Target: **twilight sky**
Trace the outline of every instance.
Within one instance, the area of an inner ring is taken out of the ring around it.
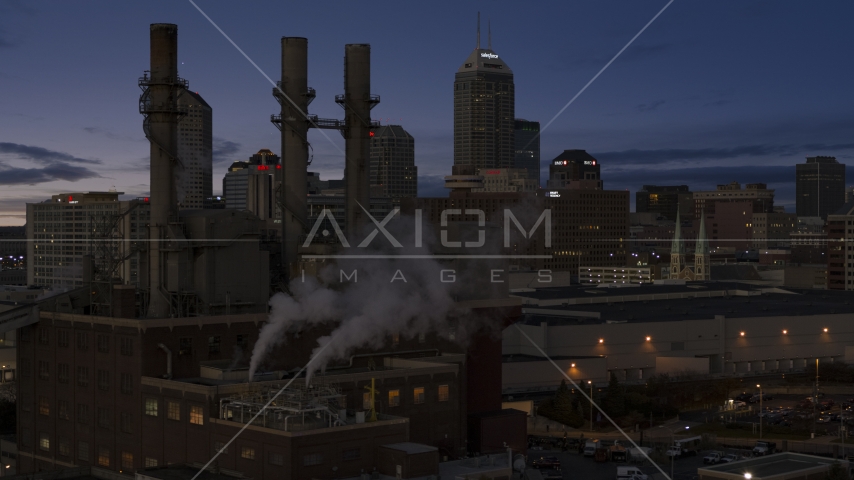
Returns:
[[[725,2],[677,0],[541,135],[544,166],[564,149],[583,148],[602,161],[605,188],[637,190],[644,184],[687,184],[697,190],[728,182],[765,182],[777,190],[776,202],[794,210],[794,165],[807,156],[832,155],[842,162],[854,164],[854,96],[850,93],[854,71],[854,3],[844,0],[815,2],[778,0]],[[148,66],[149,23],[166,22],[179,24],[179,71],[214,109],[214,193],[219,193],[226,166],[265,147],[280,153],[279,135],[268,116],[279,109],[268,82],[185,0],[153,0],[146,2],[0,0],[0,225],[22,225],[25,203],[41,201],[56,193],[116,188],[134,197],[148,193],[148,146],[141,128],[136,80]],[[511,2],[507,1],[353,2],[236,2],[197,0],[198,5],[274,80],[280,73],[279,38],[284,35],[309,38],[309,83],[318,93],[309,111],[322,117],[344,118],[333,97],[343,91],[343,48],[346,43],[372,44],[372,91],[383,98],[372,114],[385,123],[401,123],[415,138],[421,196],[445,195],[440,183],[452,163],[452,89],[454,73],[474,47],[477,10],[482,12],[485,45],[487,18],[492,22],[493,48],[515,72],[517,117],[546,123],[665,4],[667,0]],[[344,157],[321,133],[310,132],[315,157],[310,168],[325,178],[341,178]],[[342,137],[330,133],[329,137],[343,150]]]

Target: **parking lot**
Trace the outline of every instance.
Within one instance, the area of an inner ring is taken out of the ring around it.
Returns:
[[[615,480],[618,465],[628,465],[623,463],[604,462],[600,463],[589,457],[584,457],[576,452],[564,452],[557,450],[531,450],[528,455],[528,468],[530,468],[534,460],[544,456],[553,456],[558,458],[561,464],[561,479],[566,480]],[[703,465],[702,459],[706,452],[696,456],[676,459],[673,463],[674,480],[693,480],[697,478],[697,469]],[[647,462],[639,465],[640,470],[649,476],[650,480],[658,480],[664,478],[658,470]],[[659,465],[669,476],[671,471],[671,464],[667,462]]]

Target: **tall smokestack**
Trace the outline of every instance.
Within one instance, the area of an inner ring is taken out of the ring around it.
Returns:
[[[370,96],[370,44],[347,44],[345,48],[345,81],[344,90],[346,156],[345,171],[346,193],[346,220],[347,236],[351,243],[356,241],[368,219],[362,208],[369,209],[370,199],[369,163],[371,122],[370,110],[379,100]]]
[[[283,98],[278,89],[274,89],[274,94],[281,105],[281,137],[282,153],[279,202],[282,207],[282,253],[286,276],[290,271],[290,266],[296,262],[300,237],[305,234],[308,220],[307,215],[307,183],[308,143],[307,138],[308,124],[305,117],[309,103],[314,97],[307,84],[307,39],[300,37],[282,37],[281,41],[282,69],[279,87],[287,98]]]
[[[147,81],[147,104],[144,92],[142,103],[143,112],[146,116],[144,127],[150,143],[150,207],[151,211],[149,261],[149,303],[147,315],[151,317],[166,317],[171,313],[170,304],[164,289],[164,259],[161,253],[161,242],[169,238],[168,225],[169,219],[177,214],[177,195],[173,171],[177,157],[177,127],[178,119],[177,98],[184,83],[178,78],[177,61],[177,24],[150,24],[150,76]]]

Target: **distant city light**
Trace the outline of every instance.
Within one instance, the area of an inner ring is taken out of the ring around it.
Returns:
[[[788,331],[784,329],[782,332],[785,336],[788,332]]]
[[[646,339],[647,342],[651,341],[651,337],[649,336],[647,336]]]
[[[828,331],[828,328],[824,328],[823,331],[825,333],[829,332]]]

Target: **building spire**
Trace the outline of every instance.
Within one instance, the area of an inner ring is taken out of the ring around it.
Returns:
[[[684,252],[683,243],[681,237],[681,225],[680,210],[677,206],[677,212],[675,226],[674,236],[671,248],[671,254],[683,254]]]
[[[488,20],[488,47],[486,47],[490,50],[492,49],[491,42],[491,20],[492,19]]]
[[[480,41],[481,37],[480,30],[480,12],[478,12],[477,21],[477,36],[476,49],[480,50]]]
[[[699,233],[696,245],[695,255],[702,255],[704,256],[709,254],[709,244],[708,239],[706,234],[705,223],[705,219],[701,217],[700,222],[700,226]]]

